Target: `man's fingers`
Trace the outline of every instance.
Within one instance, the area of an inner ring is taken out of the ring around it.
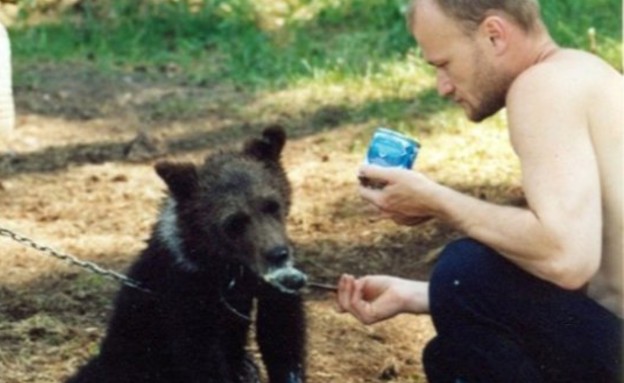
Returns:
[[[342,312],[350,311],[350,298],[352,294],[354,278],[350,275],[345,274],[341,276],[338,285],[338,295],[337,293],[338,307],[339,311]]]
[[[362,292],[363,282],[360,280],[356,280],[352,275],[345,274],[340,279],[338,286],[338,308],[339,312],[349,312],[356,318],[363,323],[368,323],[367,315],[369,303],[363,300],[363,290]]]
[[[360,167],[358,176],[372,179],[376,179],[385,180],[387,177],[389,171],[391,171],[391,168],[374,165],[367,165],[365,164]]]
[[[363,284],[361,280],[355,280],[353,284],[352,295],[351,293],[350,301],[350,305],[358,311],[361,306],[363,293],[362,292],[362,284]]]
[[[372,303],[367,300],[364,296],[364,287],[366,283],[364,279],[358,279],[360,280],[355,280],[354,285],[353,292],[350,303],[352,308],[353,315],[357,317],[361,322],[365,324],[369,324],[374,323],[375,320]]]
[[[377,201],[381,192],[379,189],[376,189],[364,186],[360,186],[359,189],[360,196],[364,199],[374,204],[375,205],[377,205],[376,201]]]
[[[400,225],[411,226],[416,226],[424,223],[429,221],[433,218],[429,216],[425,217],[415,217],[398,215],[394,215],[390,217],[394,222]]]
[[[365,296],[365,292],[366,278],[356,279],[352,275],[345,274],[340,279],[338,283],[338,291],[337,300],[338,305],[337,310],[342,313],[348,312],[361,322],[368,325],[376,322],[379,320],[378,316],[375,312],[373,303],[369,301],[370,298]]]

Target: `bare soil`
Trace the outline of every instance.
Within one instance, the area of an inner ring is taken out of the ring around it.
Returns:
[[[163,159],[199,161],[214,150],[239,144],[247,137],[258,133],[265,125],[275,122],[284,124],[290,136],[283,159],[294,189],[294,204],[288,224],[296,248],[299,265],[317,282],[335,283],[340,273],[364,274],[376,272],[426,280],[431,266],[424,259],[456,234],[435,222],[416,228],[400,228],[390,222],[376,220],[357,194],[355,174],[363,154],[354,143],[365,141],[361,126],[342,122],[340,111],[322,107],[296,116],[287,114],[288,107],[258,112],[270,94],[253,94],[233,86],[218,84],[187,85],[166,70],[153,74],[136,71],[108,75],[88,66],[67,67],[45,65],[27,68],[36,81],[15,89],[18,118],[16,130],[0,139],[0,228],[11,229],[40,243],[122,272],[142,248],[154,222],[165,188],[153,170],[154,162]],[[0,237],[0,383],[60,382],[97,350],[118,284],[5,237]],[[336,313],[333,293],[308,293],[306,298],[309,321],[309,383],[425,382],[420,351],[435,332],[428,316],[401,316],[374,326],[364,326],[349,316]]]

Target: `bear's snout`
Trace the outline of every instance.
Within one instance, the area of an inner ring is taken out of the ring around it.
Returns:
[[[273,286],[286,293],[295,294],[307,284],[307,275],[301,271],[293,267],[284,267],[282,268],[276,269],[264,275],[264,280]]]
[[[290,252],[288,246],[277,246],[266,252],[265,252],[264,256],[270,268],[277,267],[282,267],[286,264],[289,259]]]

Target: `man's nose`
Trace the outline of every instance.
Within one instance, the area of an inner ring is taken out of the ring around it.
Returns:
[[[441,71],[438,71],[437,76],[437,90],[439,95],[443,97],[446,97],[453,93],[454,89],[454,87],[452,83],[447,75]]]

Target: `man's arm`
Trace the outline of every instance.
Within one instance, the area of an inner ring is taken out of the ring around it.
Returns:
[[[589,280],[599,266],[601,250],[601,204],[597,165],[588,131],[583,94],[583,85],[566,78],[566,74],[542,64],[543,68],[534,68],[517,80],[510,92],[507,104],[512,144],[520,159],[523,173],[523,186],[528,204],[528,209],[492,204],[463,194],[429,180],[420,173],[412,173],[398,169],[362,169],[388,177],[388,185],[382,191],[362,190],[362,195],[392,217],[410,216],[425,217],[431,215],[448,222],[471,237],[488,245],[522,268],[539,277],[569,289],[579,288]],[[373,179],[375,174],[366,173]]]
[[[522,266],[522,259],[534,257],[543,260],[535,265],[526,265],[528,270],[564,287],[577,288],[586,283],[596,271],[600,264],[602,223],[600,185],[597,162],[591,139],[586,112],[588,108],[587,85],[551,64],[544,64],[529,72],[519,79],[510,92],[508,100],[508,113],[512,145],[520,157],[523,177],[522,181],[529,208],[521,226],[517,227],[520,231],[507,248],[503,241],[501,250],[519,258],[518,263]]]
[[[443,204],[443,214],[469,235],[493,247],[521,267],[538,276],[566,288],[579,288],[587,282],[599,266],[601,247],[601,200],[597,164],[589,132],[583,86],[551,64],[541,64],[521,76],[510,90],[507,102],[508,119],[511,141],[520,159],[523,177],[522,182],[529,209],[495,206],[476,200],[465,200],[451,192],[447,197],[451,202]]]

